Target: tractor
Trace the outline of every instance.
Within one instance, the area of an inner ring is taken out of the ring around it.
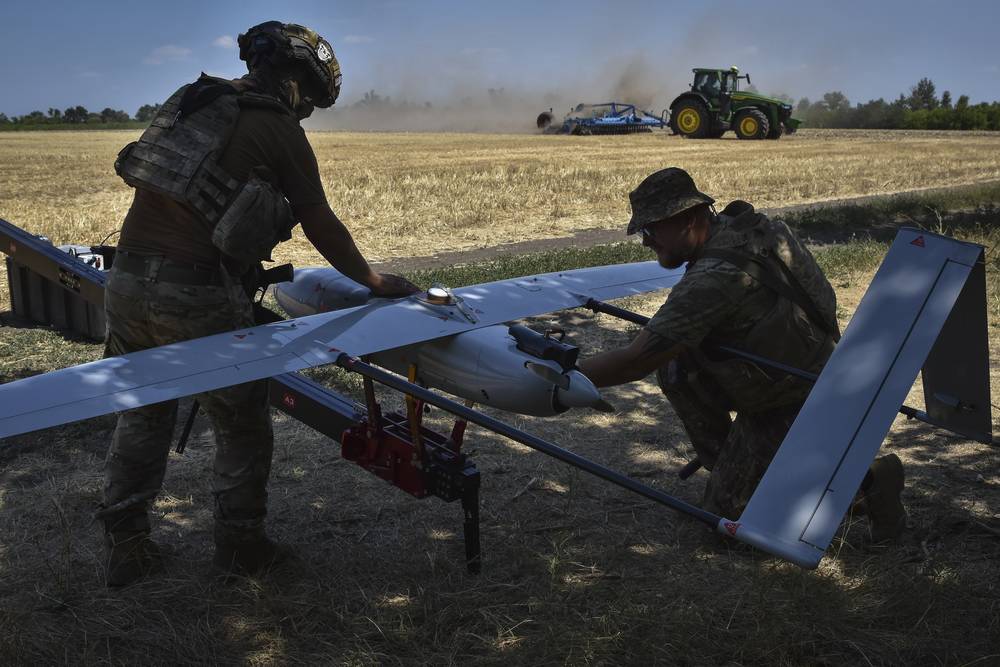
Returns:
[[[729,70],[695,68],[691,90],[678,96],[670,105],[670,126],[673,132],[688,138],[719,138],[728,130],[733,130],[739,139],[779,139],[783,133],[790,134],[796,131],[801,121],[791,118],[792,106],[780,100],[751,92],[739,90],[739,81],[744,78],[750,86],[750,74],[740,75],[738,68],[732,66]]]

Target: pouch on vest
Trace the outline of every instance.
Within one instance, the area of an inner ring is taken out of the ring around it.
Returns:
[[[203,75],[197,82],[183,87],[168,99],[138,140],[123,148],[116,159],[115,170],[130,186],[151,190],[187,205],[203,220],[214,244],[222,253],[245,264],[271,259],[270,254],[277,243],[288,239],[294,222],[290,205],[269,177],[260,173],[253,174],[244,184],[230,176],[218,163],[218,159],[228,144],[240,114],[240,106],[268,107],[282,113],[289,112],[277,100],[258,93],[238,91],[231,82]]]
[[[291,207],[280,191],[271,183],[266,170],[258,167],[239,191],[213,229],[212,242],[221,251],[228,256],[244,263],[253,263],[261,261],[272,261],[271,252],[278,243],[290,239],[295,220]]]

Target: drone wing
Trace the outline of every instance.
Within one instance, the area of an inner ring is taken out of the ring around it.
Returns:
[[[681,269],[669,271],[649,262],[574,270],[498,281],[455,290],[457,305],[435,305],[417,295],[397,300],[375,300],[367,305],[224,333],[88,363],[0,385],[0,438],[334,362],[341,353],[358,356],[429,340],[516,319],[583,305],[590,299],[607,300],[667,288],[675,284],[684,273]]]

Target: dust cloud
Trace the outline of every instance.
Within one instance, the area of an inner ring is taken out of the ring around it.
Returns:
[[[539,113],[551,109],[557,123],[579,103],[594,104],[612,101],[633,104],[657,117],[687,85],[678,77],[667,78],[646,54],[638,53],[630,57],[609,61],[595,71],[584,72],[570,79],[553,80],[533,85],[525,85],[515,80],[492,85],[479,83],[498,80],[486,63],[468,66],[461,72],[443,65],[443,74],[430,79],[425,68],[415,72],[395,72],[400,82],[390,88],[391,92],[371,88],[355,99],[342,101],[330,110],[318,110],[303,126],[312,130],[511,133],[537,133],[536,120]]]

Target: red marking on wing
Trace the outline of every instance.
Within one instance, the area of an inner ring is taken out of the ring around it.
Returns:
[[[286,406],[290,408],[294,408],[296,400],[294,395],[287,393],[283,395],[282,401]]]
[[[725,522],[724,526],[727,531],[731,536],[735,536],[741,524],[736,522]]]
[[[241,340],[247,337],[247,334],[234,334],[234,337],[240,340]]]
[[[911,241],[911,245],[914,245],[923,248],[925,247],[925,243],[924,238],[922,235]]]

